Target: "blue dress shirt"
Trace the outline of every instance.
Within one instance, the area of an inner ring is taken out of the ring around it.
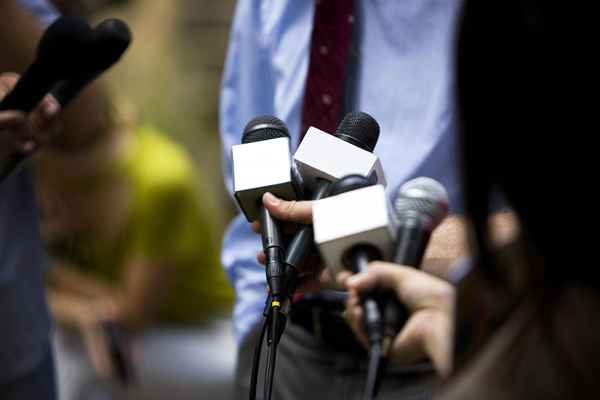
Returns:
[[[58,16],[57,12],[54,8],[48,1],[44,0],[18,0],[18,2],[23,8],[27,10],[35,16],[42,24],[47,25],[53,22]]]
[[[454,80],[453,52],[456,21],[461,2],[457,0],[370,0],[355,2],[355,63],[351,79],[354,83],[349,108],[368,112],[380,123],[381,133],[375,152],[382,161],[388,182],[388,195],[392,197],[402,183],[416,176],[428,176],[440,181],[449,191],[452,211],[459,212],[461,207],[454,96]],[[243,129],[248,121],[261,113],[279,117],[286,123],[293,137],[293,146],[297,146],[313,22],[314,1],[239,0],[235,13],[222,85],[220,105],[220,126],[224,155],[225,180],[231,192],[232,176],[230,153],[231,146],[240,143]],[[237,296],[234,311],[234,330],[239,342],[260,318],[266,294],[265,271],[254,259],[260,247],[260,239],[252,231],[242,215],[237,215],[225,234],[221,260],[235,288]]]

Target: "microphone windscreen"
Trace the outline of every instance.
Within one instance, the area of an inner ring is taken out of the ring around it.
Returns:
[[[242,140],[242,144],[257,142],[270,139],[281,138],[289,138],[289,133],[285,124],[278,118],[271,116],[263,115],[265,116],[259,116],[251,120],[246,126],[243,133]]]
[[[394,202],[394,208],[399,221],[408,214],[419,216],[426,224],[432,230],[447,216],[449,199],[446,190],[442,184],[433,179],[425,177],[420,177],[409,181],[400,187],[398,194]]]
[[[97,72],[101,72],[107,69],[117,62],[130,45],[132,37],[131,32],[127,24],[119,19],[112,18],[103,21],[92,31],[92,44],[90,47],[90,55],[89,60],[90,73]]]
[[[331,184],[329,192],[329,196],[333,196],[373,185],[375,183],[363,176],[356,174],[346,176]]]
[[[341,122],[336,131],[335,135],[341,139],[361,148],[366,151],[373,152],[379,137],[380,129],[379,125],[373,117],[364,112],[355,111],[347,114]]]
[[[61,17],[48,27],[40,40],[37,50],[37,57],[38,61],[44,64],[44,68],[59,70],[66,76],[77,72],[79,63],[76,59],[84,54],[86,49],[92,38],[92,30],[86,22],[78,18],[68,17]]]

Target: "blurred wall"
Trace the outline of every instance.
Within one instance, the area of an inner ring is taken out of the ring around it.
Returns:
[[[211,208],[219,223],[215,228],[216,234],[221,235],[225,225],[234,213],[234,207],[224,189],[221,165],[221,150],[218,132],[218,102],[220,81],[226,50],[229,31],[235,0],[136,0],[132,1],[119,1],[117,5],[105,7],[93,15],[92,20],[98,21],[107,17],[117,17],[127,21],[133,32],[134,42],[124,58],[108,75],[109,87],[121,107],[137,115],[141,122],[150,122],[169,134],[188,149],[197,163],[201,176],[199,184],[206,196],[206,206]]]

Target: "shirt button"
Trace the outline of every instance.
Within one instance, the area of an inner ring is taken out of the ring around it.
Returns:
[[[329,50],[328,51],[328,47],[324,45],[320,45],[322,46],[319,46],[319,51],[321,55],[327,55]]]
[[[331,105],[332,101],[332,99],[331,95],[327,94],[323,94],[322,96],[322,100],[323,104],[327,105]]]

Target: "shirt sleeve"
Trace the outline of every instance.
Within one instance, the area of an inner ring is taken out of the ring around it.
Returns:
[[[274,74],[271,62],[271,50],[265,32],[265,24],[263,20],[263,2],[259,0],[239,0],[236,7],[221,87],[219,118],[221,139],[223,148],[223,165],[225,183],[230,195],[233,189],[232,179],[231,145],[241,143],[241,136],[246,123],[257,115],[274,114]],[[239,213],[231,224],[224,237],[221,258],[223,266],[236,292],[236,303],[234,307],[234,334],[239,341],[260,318],[265,297],[266,289],[264,268],[258,264],[255,258],[260,246],[260,238],[250,230],[249,225]]]
[[[57,11],[48,1],[44,0],[18,0],[18,2],[21,6],[23,8],[39,19],[44,25],[48,25],[52,23],[59,15]]]

